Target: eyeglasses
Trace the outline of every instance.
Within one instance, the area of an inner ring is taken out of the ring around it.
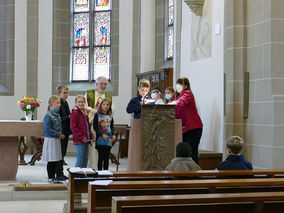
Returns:
[[[101,85],[107,86],[107,83],[97,83]]]

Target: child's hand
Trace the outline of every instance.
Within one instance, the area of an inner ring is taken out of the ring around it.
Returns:
[[[144,104],[148,104],[149,102],[146,98],[144,101]],[[143,105],[143,101],[140,101],[140,105]]]
[[[64,133],[63,135],[62,133],[60,136],[60,139],[64,139],[65,137]]]
[[[107,135],[103,134],[102,136],[105,140],[109,140],[109,137]]]
[[[112,142],[116,142],[116,136],[114,134],[112,137]]]
[[[83,138],[82,142],[85,143],[87,142],[87,139],[85,138]]]

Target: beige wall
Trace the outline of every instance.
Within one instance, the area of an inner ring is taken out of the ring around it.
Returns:
[[[191,44],[192,17],[193,15],[187,4],[186,6],[183,0],[182,7],[181,45],[181,65],[180,76],[184,77],[188,77],[191,83],[191,87],[194,94],[196,103],[199,113],[204,125],[202,139],[201,137],[200,149],[223,152],[223,73],[224,69],[223,66],[224,62],[223,47],[224,40],[223,37],[223,33],[216,35],[213,30],[208,36],[211,36],[212,44],[211,57],[194,61],[191,61]],[[214,29],[215,24],[220,24],[223,30],[224,10],[224,0],[214,0],[212,3],[212,29]],[[205,0],[208,1],[212,0]]]
[[[237,1],[229,0],[225,2],[225,17],[230,17],[225,22],[225,58],[224,62],[226,77],[226,96],[225,137],[235,134],[245,138],[245,154],[247,159],[251,161],[255,167],[262,168],[283,168],[284,162],[284,158],[281,154],[284,150],[283,142],[284,134],[284,80],[283,63],[284,45],[283,41],[284,27],[283,12],[284,6],[284,2],[280,0],[266,1],[268,0],[243,0]],[[243,118],[244,92],[243,71],[249,72],[249,104],[248,119]]]

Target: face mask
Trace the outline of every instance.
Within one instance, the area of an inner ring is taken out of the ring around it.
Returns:
[[[151,97],[152,99],[156,99],[157,98],[157,94],[153,93],[152,92]]]
[[[58,113],[59,111],[59,109],[57,109],[54,107],[53,106],[53,110]]]
[[[176,86],[176,90],[179,94],[180,93],[183,91],[183,86],[179,84],[177,84]]]
[[[172,95],[170,94],[165,94],[165,98],[168,100],[170,100],[172,97]]]

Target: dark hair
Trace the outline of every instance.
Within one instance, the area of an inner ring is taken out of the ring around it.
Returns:
[[[107,110],[107,115],[112,115],[112,111],[111,102],[109,98],[104,98],[100,103],[97,111],[98,113],[102,113],[101,107],[104,102],[109,102],[110,107],[108,111]]]
[[[187,86],[188,87],[184,90],[191,90],[190,85],[189,79],[185,77],[181,78],[179,78],[176,83],[179,84]]]
[[[170,102],[168,101],[173,101],[174,100],[176,95],[175,91],[173,87],[168,87],[164,90],[166,91],[167,90],[174,94],[170,100],[165,99],[167,98],[164,99],[164,103],[166,103],[166,104]],[[165,95],[166,97],[166,94]]]
[[[162,97],[162,93],[160,92],[160,88],[159,87],[155,87],[155,89],[154,87],[152,91],[151,89],[151,93],[153,93],[154,92],[159,94],[161,99]]]
[[[176,157],[191,157],[192,155],[192,153],[190,145],[184,142],[179,142],[181,143],[177,144],[176,149]]]

